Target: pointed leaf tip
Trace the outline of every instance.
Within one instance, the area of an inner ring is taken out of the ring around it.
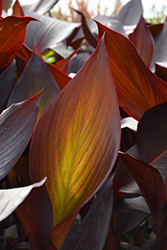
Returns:
[[[59,223],[71,213],[88,201],[103,184],[110,172],[115,162],[118,151],[120,139],[120,118],[117,97],[106,50],[104,43],[104,38],[102,38],[93,54],[78,73],[53,101],[45,111],[40,120],[34,134],[31,145],[30,154],[30,173],[32,181],[37,180],[43,176],[49,177],[46,185],[52,201],[55,216],[54,221],[54,225]]]

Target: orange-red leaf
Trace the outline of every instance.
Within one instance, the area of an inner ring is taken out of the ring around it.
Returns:
[[[44,176],[49,177],[46,185],[52,201],[54,214],[54,226],[59,223],[94,195],[104,182],[109,174],[115,162],[119,146],[120,136],[120,117],[117,99],[103,38],[98,47],[90,58],[79,72],[51,103],[42,116],[37,126],[32,140],[30,152],[30,170],[31,180],[37,180]]]
[[[125,37],[118,33],[98,23],[99,30],[100,36],[106,31],[105,42],[108,54],[110,64],[113,75],[114,82],[116,87],[119,103],[125,110],[129,114],[136,119],[139,120],[144,112],[150,108],[166,101],[167,101],[167,84],[161,80],[154,74],[148,68],[141,59],[132,43]]]
[[[56,68],[67,74],[68,72],[68,68],[69,60],[77,53],[81,50],[81,48],[76,50],[71,54],[69,54],[71,55],[66,58],[63,58],[63,59],[55,63],[54,66]]]
[[[146,25],[146,23],[142,15],[141,18],[137,26],[133,32],[133,33],[129,35],[129,38],[136,48],[139,54],[147,66],[149,66],[150,65],[154,50],[154,40],[152,35],[149,29]]]
[[[29,17],[22,17],[10,16],[0,20],[0,69],[2,69],[6,67],[10,61],[11,56],[19,50],[23,44],[25,37],[26,31],[26,27],[29,22],[36,19]]]
[[[13,15],[18,16],[24,16],[24,12],[18,0],[16,0],[13,6]]]

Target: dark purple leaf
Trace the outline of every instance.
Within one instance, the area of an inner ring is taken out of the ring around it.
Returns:
[[[39,20],[41,22],[34,22],[34,25],[28,25],[27,27],[27,31],[25,40],[25,44],[30,48],[32,49],[33,48],[34,40],[35,40],[41,52],[43,52],[45,49],[50,48],[55,45],[65,40],[70,36],[71,36],[75,29],[81,26],[81,24],[79,23],[70,23],[46,16],[38,14],[39,13],[34,13],[30,16],[32,16]]]
[[[89,28],[87,24],[87,22],[83,13],[74,9],[72,10],[76,11],[80,16],[81,14],[82,27],[85,37],[90,44],[91,45],[95,48],[96,48],[97,44],[97,37],[95,37]]]
[[[77,228],[72,228],[67,237],[62,248],[60,249],[64,250],[68,249],[69,250],[74,250],[72,249],[79,250],[85,249],[90,250],[101,250],[104,246],[108,231],[110,223],[112,213],[113,193],[113,179],[114,178],[110,177],[101,189],[97,196],[97,197],[86,215],[83,220],[79,225]]]
[[[117,16],[117,19],[121,20],[122,22],[123,20],[124,25],[137,25],[137,24],[139,21],[141,17],[143,10],[141,0],[132,0],[130,1],[125,5],[124,6],[120,11]]]
[[[43,94],[39,107],[39,113],[38,118],[40,117],[44,110],[55,97],[59,92],[59,89],[55,81],[46,64],[41,57],[39,57],[36,53],[37,48],[35,46],[35,51],[34,53],[27,64],[27,65],[20,78],[19,79],[12,92],[8,102],[8,106],[14,103],[22,101],[34,95],[39,91],[44,88]]]
[[[162,29],[155,38],[155,46],[154,53],[152,59],[151,66],[150,64],[150,68],[154,73],[155,69],[155,63],[158,62],[166,62],[167,60],[167,52],[166,54],[167,48],[167,19],[164,24]]]
[[[40,14],[44,14],[54,7],[54,5],[60,0],[37,0],[39,1],[35,1],[33,4],[23,5],[22,6],[22,7],[24,11],[25,15],[29,15],[33,12],[38,12]]]
[[[8,10],[12,3],[12,0],[4,0],[3,10],[4,9],[6,12]]]
[[[79,70],[88,59],[91,55],[91,53],[89,52],[82,52],[80,53],[76,56],[70,60],[69,64],[69,68],[68,73],[77,73]]]
[[[26,147],[31,137],[36,121],[38,113],[38,108],[41,97],[41,92],[33,97],[20,103],[15,104],[6,109],[1,113],[0,118],[0,179],[3,179],[12,168],[15,164],[19,158]]]
[[[159,215],[163,207],[165,200],[165,186],[164,184],[161,176],[157,169],[151,166],[146,163],[135,158],[127,154],[119,153],[119,157],[123,162],[131,173],[134,179],[137,183],[140,188],[143,195],[146,200],[151,212],[154,219]]]
[[[152,35],[150,31],[146,25],[146,21],[144,19],[142,15],[138,24],[134,30],[129,36],[129,38],[136,48],[139,54],[147,66],[149,67],[149,65],[150,65],[154,50],[154,40]]]
[[[17,188],[7,189],[0,190],[0,201],[1,199],[0,206],[0,221],[1,221],[10,215],[24,200],[29,194],[33,188],[42,186],[44,183],[46,179],[44,178],[43,180],[37,183],[24,187]]]
[[[47,191],[44,185],[42,187],[33,190],[23,203],[17,208],[16,212],[24,227],[28,235],[32,250],[44,250],[49,240],[52,228],[53,222],[53,214],[51,202]]]
[[[15,84],[16,77],[15,68],[15,61],[13,61],[10,65],[5,71],[0,74],[0,110],[1,112],[5,108],[9,97]]]

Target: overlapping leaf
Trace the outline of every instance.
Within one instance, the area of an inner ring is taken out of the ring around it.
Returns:
[[[121,35],[98,23],[99,28],[100,36],[106,31],[105,42],[108,54],[110,64],[113,75],[114,82],[116,87],[119,103],[125,110],[129,114],[136,119],[139,120],[144,112],[150,108],[166,101],[167,101],[167,84],[155,76],[148,68],[141,59],[136,50],[129,40],[125,37]]]
[[[133,33],[129,35],[129,38],[136,48],[140,56],[143,60],[148,67],[150,65],[154,50],[154,40],[152,35],[150,31],[146,25],[146,23],[142,15],[141,18],[137,26],[133,32]]]
[[[48,68],[43,60],[40,56],[40,54],[37,47],[34,48],[34,53],[27,64],[25,69],[14,88],[11,94],[8,102],[8,106],[14,103],[22,101],[34,95],[39,91],[44,88],[43,94],[39,107],[39,113],[38,118],[39,118],[44,110],[55,97],[59,92],[59,89],[53,77]]]
[[[90,58],[79,73],[75,76],[62,92],[54,99],[41,118],[35,131],[31,145],[30,156],[30,173],[32,181],[39,179],[44,175],[48,176],[47,188],[52,201],[54,213],[54,226],[60,222],[80,206],[84,204],[101,186],[106,179],[112,168],[116,158],[119,145],[120,133],[120,120],[117,99],[112,78],[103,39],[102,40],[95,52]]]
[[[86,215],[78,227],[77,227],[73,229],[72,227],[61,249],[64,250],[82,249],[93,250],[99,250],[103,249],[107,235],[109,227],[112,214],[113,200],[113,196],[112,177],[110,177],[101,189],[97,196],[97,197]]]
[[[165,200],[165,186],[163,182],[163,180],[160,174],[157,169],[144,162],[141,161],[127,154],[119,153],[119,156],[133,176],[135,180],[139,186],[141,190],[143,195],[146,200],[154,219],[156,219],[158,215],[159,215],[163,207]]]
[[[165,62],[167,61],[167,57],[166,53],[164,53],[167,49],[167,18],[166,21],[165,21],[161,30],[155,37],[155,48],[152,60],[150,67],[150,68],[154,73],[155,69],[155,63],[158,62]]]
[[[25,37],[26,31],[26,27],[29,22],[36,19],[29,17],[20,17],[10,16],[0,20],[0,69],[2,69],[6,67],[10,61],[11,56],[19,50],[23,44]]]
[[[34,189],[21,205],[16,209],[16,212],[26,231],[31,245],[31,249],[34,250],[44,250],[49,240],[52,228],[53,222],[53,214],[51,202],[47,191],[45,186],[43,186],[37,189]]]
[[[45,177],[43,180],[37,183],[24,187],[20,188],[6,189],[0,190],[0,201],[1,199],[0,206],[0,221],[1,221],[10,215],[24,200],[29,194],[33,188],[42,186],[44,183],[46,179]]]
[[[30,23],[27,28],[26,38],[25,39],[25,43],[29,48],[33,49],[34,40],[35,40],[41,52],[42,52],[46,49],[50,48],[55,45],[65,40],[70,37],[81,24],[79,23],[70,23],[46,16],[38,14],[39,13],[34,13],[30,15],[35,18],[41,22],[38,22]]]
[[[12,105],[7,109],[2,112],[0,116],[0,173],[0,179],[6,176],[6,175],[11,169],[15,164],[21,155],[28,143],[30,139],[37,119],[39,102],[41,98],[41,92],[35,96],[27,100],[17,104]]]

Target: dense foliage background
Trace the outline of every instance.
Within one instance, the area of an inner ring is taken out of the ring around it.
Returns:
[[[121,249],[154,249],[165,250],[167,246],[167,194],[167,170],[166,165],[167,137],[167,19],[162,15],[161,23],[154,24],[144,19],[141,0],[131,0],[124,6],[118,6],[112,16],[99,13],[93,18],[85,12],[84,2],[78,2],[78,9],[70,8],[71,20],[66,15],[64,20],[56,19],[53,9],[58,0],[39,0],[31,5],[20,5],[19,1],[0,0],[0,18],[0,134],[0,221],[1,249],[65,250],[82,249],[98,250]],[[12,15],[7,14],[12,10]]]

